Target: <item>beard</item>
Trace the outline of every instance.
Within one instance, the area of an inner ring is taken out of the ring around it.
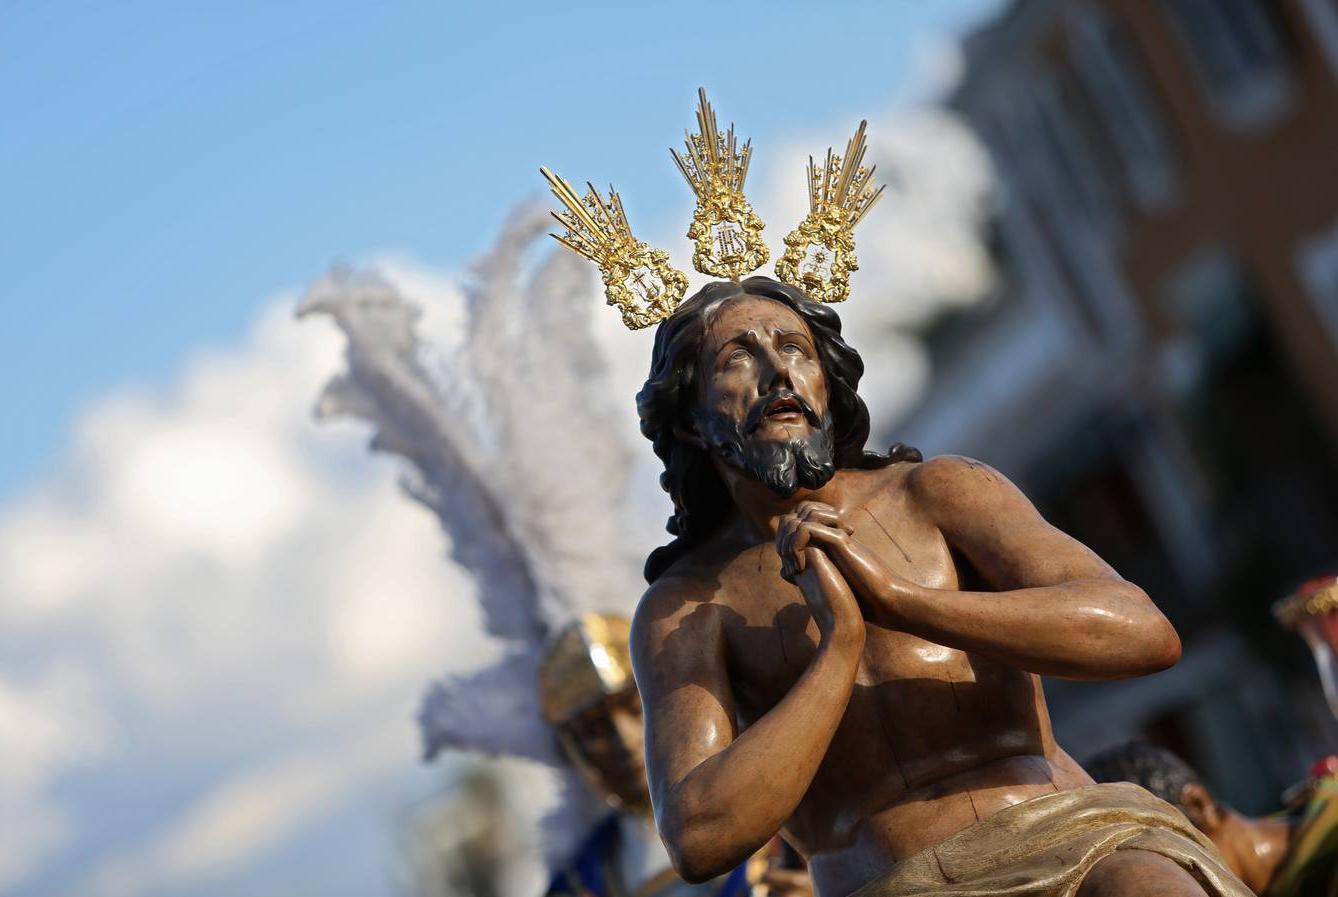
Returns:
[[[714,452],[726,463],[762,482],[768,489],[787,498],[800,488],[816,489],[826,484],[834,475],[834,428],[830,413],[818,416],[804,400],[790,390],[780,390],[763,397],[753,406],[743,424],[722,415],[711,415],[699,423],[699,429]],[[795,400],[813,428],[808,435],[780,441],[760,440],[754,436],[766,407],[781,397]]]

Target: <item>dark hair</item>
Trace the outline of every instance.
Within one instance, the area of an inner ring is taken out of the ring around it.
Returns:
[[[1139,785],[1163,800],[1183,810],[1182,793],[1184,786],[1192,784],[1201,785],[1198,774],[1179,756],[1170,751],[1143,741],[1136,740],[1101,752],[1091,758],[1083,766],[1096,782],[1113,782],[1126,781]]]
[[[827,383],[836,468],[881,468],[900,461],[921,461],[920,451],[897,443],[886,454],[864,451],[870,428],[868,409],[856,391],[865,367],[860,357],[842,338],[840,317],[831,306],[812,301],[799,289],[762,275],[741,281],[712,282],[693,295],[657,328],[649,376],[637,397],[641,431],[666,467],[659,481],[674,503],[674,513],[666,526],[674,541],[653,551],[645,563],[644,576],[652,583],[675,561],[712,533],[731,511],[731,502],[706,450],[681,441],[674,432],[676,426],[690,427],[697,394],[697,369],[704,332],[724,304],[748,295],[778,301],[798,314],[811,331]]]

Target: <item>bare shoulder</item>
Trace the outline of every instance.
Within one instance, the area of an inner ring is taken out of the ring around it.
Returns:
[[[715,606],[718,598],[718,587],[710,572],[690,557],[676,562],[669,570],[648,587],[639,601],[632,622],[632,637],[633,649],[660,641],[670,632],[684,630],[696,630],[705,635],[713,626],[718,624]]]
[[[981,576],[996,589],[1003,590],[1051,584],[1082,578],[1118,579],[1114,571],[1086,546],[1047,523],[1039,512],[1014,484],[988,464],[968,458],[952,455],[936,457],[920,464],[907,479],[907,491],[911,500],[954,548],[962,552]]]
[[[709,582],[687,572],[673,572],[669,572],[657,579],[642,596],[633,617],[630,637],[633,671],[647,709],[656,705],[664,695],[687,683],[704,681],[707,677],[723,675],[724,630],[721,613]]]
[[[931,498],[938,494],[964,487],[979,487],[983,484],[995,484],[1008,481],[997,471],[982,461],[964,456],[947,454],[933,457],[913,466],[906,478],[907,486],[918,496]]]
[[[960,514],[1015,514],[1021,512],[1034,512],[1022,493],[1003,475],[984,462],[958,455],[943,455],[934,457],[914,466],[906,475],[905,486],[910,499],[933,519],[950,519]]]
[[[711,598],[711,591],[705,579],[687,572],[670,571],[659,578],[647,588],[638,602],[635,618],[648,620],[677,616],[686,608],[709,602]]]

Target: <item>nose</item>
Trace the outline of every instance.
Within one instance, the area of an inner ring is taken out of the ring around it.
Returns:
[[[781,388],[794,389],[790,369],[787,360],[772,348],[767,347],[763,354],[762,363],[759,373],[758,390],[758,395],[766,395]]]

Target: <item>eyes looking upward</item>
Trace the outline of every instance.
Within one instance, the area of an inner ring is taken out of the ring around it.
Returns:
[[[759,338],[755,330],[733,337],[718,353],[716,369],[720,371],[741,368],[759,355],[765,354],[764,339]],[[794,358],[807,359],[812,357],[813,351],[807,335],[798,332],[774,331],[770,340],[775,349],[776,354],[784,358]]]

